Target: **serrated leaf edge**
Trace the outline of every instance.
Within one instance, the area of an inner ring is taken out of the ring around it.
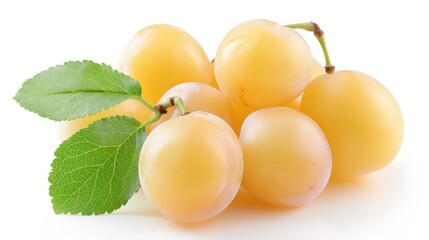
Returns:
[[[138,81],[127,75],[115,69],[110,65],[102,62],[103,63],[97,63],[93,61],[89,60],[85,60],[79,61],[80,60],[77,60],[73,61],[67,61],[62,64],[58,64],[50,67],[49,68],[38,73],[33,76],[34,77],[29,78],[23,82],[16,93],[13,97],[13,99],[17,102],[20,107],[28,111],[36,114],[43,118],[49,119],[50,120],[59,122],[64,121],[68,121],[77,119],[82,118],[88,116],[94,115],[100,112],[115,106],[125,101],[134,97],[136,96],[131,94],[127,94],[128,98],[112,106],[104,108],[97,112],[83,116],[75,118],[67,118],[55,119],[43,114],[41,114],[25,107],[22,103],[17,97],[21,91],[21,90],[31,79],[35,78],[39,75],[43,74],[55,68],[72,64],[83,63],[87,63],[97,64],[106,67],[112,71],[113,72],[130,79],[138,82]],[[124,94],[118,94],[121,95],[126,95]]]
[[[51,176],[53,172],[53,166],[52,166],[54,162],[57,158],[57,153],[58,149],[60,149],[62,145],[64,145],[66,141],[75,135],[99,121],[100,121],[112,118],[123,118],[121,119],[127,118],[134,119],[136,122],[137,120],[131,117],[125,116],[109,116],[111,117],[106,117],[98,120],[90,124],[85,128],[80,129],[80,130],[64,141],[60,144],[54,153],[55,158],[51,164],[51,170],[48,177],[48,181],[51,185],[49,187],[49,195],[50,195],[52,199],[51,200],[52,206],[54,206],[54,196],[52,196],[51,192],[52,184],[51,180]],[[107,210],[103,212],[89,214],[85,214],[80,211],[76,214],[72,214],[75,215],[81,214],[82,216],[101,215],[108,213],[109,214],[119,209],[124,206],[128,203],[129,199],[127,199],[123,201],[119,201],[119,204],[120,203],[118,207],[114,207],[111,211]],[[55,214],[71,214],[71,211],[60,211],[57,209],[53,208]],[[130,136],[134,134],[138,131],[142,129],[146,129],[144,127],[140,127],[135,130]],[[139,185],[134,191],[133,189],[134,195],[140,189]]]

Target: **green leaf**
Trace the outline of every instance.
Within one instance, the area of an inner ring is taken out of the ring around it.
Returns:
[[[70,120],[88,115],[93,114],[118,104],[133,96],[141,97],[141,88],[138,82],[104,64],[99,64],[86,60],[82,62],[67,62],[63,65],[59,65],[42,72],[36,75],[32,78],[24,82],[14,98],[21,106],[28,110],[36,113],[43,117],[59,121],[66,120]]]
[[[137,191],[140,186],[138,174],[138,162],[140,151],[147,134],[138,121],[128,117],[119,116],[98,120],[87,128],[81,130],[61,144],[55,153],[56,158],[53,162],[49,180],[51,184],[49,191],[52,198],[53,208],[56,214],[65,213],[88,215],[110,213],[126,204],[130,197]]]

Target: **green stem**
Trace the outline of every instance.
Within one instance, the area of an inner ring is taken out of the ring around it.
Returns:
[[[170,97],[169,99],[162,103],[155,106],[156,109],[162,114],[163,114],[167,113],[167,109],[171,107],[176,106],[178,107],[182,115],[184,115],[188,114],[188,113],[185,108],[183,101],[180,97]]]
[[[155,113],[159,112],[158,111],[155,106],[152,105],[143,98],[144,97],[138,96],[134,96],[130,99],[133,99],[138,101],[144,105],[150,110]]]
[[[155,106],[151,105],[141,97],[133,97],[135,98],[132,98],[137,100],[143,104],[156,114],[151,118],[145,122],[141,124],[141,128],[145,127],[157,121],[161,118],[162,115],[167,113],[167,109],[176,105],[177,105],[183,115],[189,114],[186,111],[183,101],[180,97],[172,97],[170,98],[166,101],[156,105]]]
[[[174,104],[178,106],[179,110],[180,110],[182,115],[185,115],[190,113],[186,111],[183,101],[180,97],[174,97],[174,101],[173,99]]]
[[[145,122],[141,124],[140,128],[141,128],[145,127],[157,121],[161,118],[162,114],[160,112],[156,112],[154,116]]]
[[[325,60],[325,69],[326,73],[333,73],[335,70],[335,66],[332,65],[326,45],[324,37],[324,33],[319,26],[319,25],[313,22],[305,22],[307,23],[302,23],[286,25],[286,27],[287,27],[295,29],[302,29],[308,31],[313,32],[321,46],[324,54]]]

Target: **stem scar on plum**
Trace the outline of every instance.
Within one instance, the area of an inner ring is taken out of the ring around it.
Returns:
[[[244,98],[244,95],[245,91],[242,87],[241,90],[240,95],[239,97],[244,105],[250,108],[252,108],[246,101]]]

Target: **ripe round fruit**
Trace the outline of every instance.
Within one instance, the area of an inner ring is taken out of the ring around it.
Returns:
[[[244,189],[257,198],[267,203],[280,206],[301,206],[308,203],[316,198],[326,186],[330,175],[332,160],[329,145],[322,131],[314,121],[304,114],[293,109],[282,107],[277,107],[259,110],[250,114],[243,124],[240,137],[240,141],[243,151],[245,165],[242,185]]]
[[[141,152],[139,170],[142,188],[150,201],[163,215],[177,222],[198,222],[212,217],[218,214],[228,206],[236,194],[240,186],[243,172],[243,165],[242,152],[237,137],[228,124],[214,115],[207,113],[196,112],[183,116],[173,118],[161,124],[150,133],[144,144]]]
[[[312,81],[306,89],[302,99],[301,110],[317,122],[324,132],[330,144],[333,156],[333,164],[332,177],[338,179],[347,179],[357,177],[372,172],[385,166],[393,160],[400,147],[403,136],[403,119],[399,106],[394,98],[388,90],[372,77],[356,71],[341,71],[321,76]]]
[[[282,106],[290,102],[302,93],[309,81],[312,73],[312,57],[309,49],[303,38],[294,30],[267,20],[253,20],[241,24],[230,31],[223,40],[218,50],[215,60],[215,75],[220,88],[225,95],[236,105],[244,104],[254,109],[259,109],[274,106]]]
[[[240,126],[237,125],[235,119],[235,113],[233,107],[226,97],[218,90],[206,84],[193,82],[188,83],[183,83],[176,86],[167,91],[161,98],[158,103],[166,102],[172,97],[181,97],[183,101],[187,111],[191,112],[198,111],[204,111],[215,115],[221,118],[231,126],[237,134],[238,134]],[[167,120],[181,115],[179,108],[169,108],[167,114],[162,115],[161,119],[152,125],[151,128],[155,127]]]
[[[204,51],[197,41],[190,35],[181,29],[170,25],[160,24],[145,27],[137,33],[126,46],[123,51],[120,58],[119,69],[133,78],[139,81],[142,87],[142,94],[144,98],[154,105],[166,91],[176,85],[185,82],[201,82],[209,84],[210,80],[210,63]]]
[[[324,68],[317,60],[313,59],[313,70],[312,75],[310,81],[311,81],[320,76],[326,73]],[[289,107],[298,110],[300,110],[301,101],[302,97],[302,95],[301,93],[298,97],[291,102],[286,105],[286,107]]]
[[[86,127],[90,124],[94,122],[103,118],[112,116],[121,115],[132,117],[141,122],[148,120],[152,112],[143,105],[135,100],[130,99],[108,109],[102,111],[93,115],[88,116],[74,120],[61,122],[59,126],[59,133],[61,141],[65,140],[81,129]]]

